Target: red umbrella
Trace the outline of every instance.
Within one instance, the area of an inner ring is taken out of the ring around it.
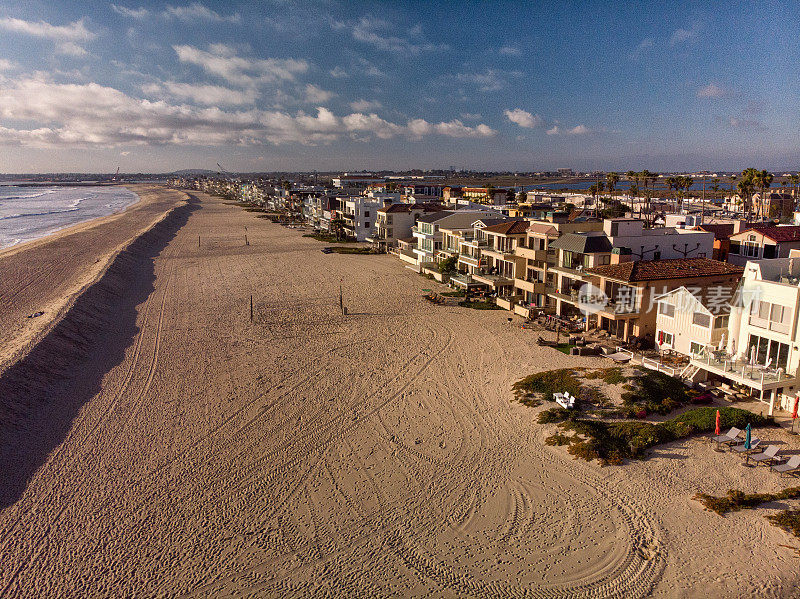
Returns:
[[[716,418],[715,435],[719,435],[721,434],[720,427],[720,412],[718,409],[716,412]]]
[[[796,397],[794,403],[792,415],[791,414],[792,419],[797,419],[798,417],[798,403],[800,399],[800,397]]]

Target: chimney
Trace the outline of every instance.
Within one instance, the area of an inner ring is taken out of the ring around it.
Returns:
[[[633,261],[633,258],[631,249],[626,247],[616,247],[612,249],[612,253],[610,261],[611,264],[616,264],[625,263]]]

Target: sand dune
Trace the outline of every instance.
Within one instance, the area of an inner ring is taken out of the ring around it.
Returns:
[[[199,193],[187,204],[165,195],[166,220],[112,259],[106,271],[39,340],[39,344],[0,378],[3,423],[0,466],[11,475],[0,482],[0,595],[35,597],[78,596],[509,596],[556,597],[791,596],[798,579],[792,554],[778,547],[790,539],[754,513],[723,518],[705,513],[689,498],[697,490],[777,488],[777,478],[766,471],[744,472],[734,457],[716,454],[698,440],[672,445],[648,462],[607,469],[571,460],[562,450],[544,446],[545,429],[533,422],[532,410],[512,402],[511,383],[532,371],[569,365],[596,365],[598,358],[572,358],[535,345],[535,334],[506,323],[507,314],[434,306],[421,300],[422,290],[434,284],[405,269],[391,256],[323,255],[320,243]],[[13,321],[35,304],[9,298],[1,332],[16,334]],[[350,317],[337,310],[340,280]],[[753,562],[753,544],[764,554],[765,565]],[[251,293],[255,304],[255,322],[248,319]],[[122,236],[119,221],[105,227]],[[49,256],[46,242],[35,250]]]

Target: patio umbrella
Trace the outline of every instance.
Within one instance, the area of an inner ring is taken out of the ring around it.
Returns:
[[[746,430],[746,435],[745,439],[744,448],[747,450],[751,449],[751,426],[749,422],[748,424],[745,430]]]
[[[720,339],[717,350],[718,349],[720,351],[724,350],[726,338],[725,333],[723,333]]]
[[[716,412],[715,434],[717,436],[721,434],[720,427],[720,413],[719,408]]]
[[[756,361],[756,348],[755,346],[751,346],[750,359],[750,363],[751,365],[755,365]]]
[[[730,352],[732,356],[735,356],[736,350],[736,340],[734,339],[732,339],[731,344],[731,352]]]
[[[791,432],[793,432],[795,422],[798,417],[798,404],[800,401],[800,397],[795,397],[792,414],[791,415],[792,419],[792,423]]]

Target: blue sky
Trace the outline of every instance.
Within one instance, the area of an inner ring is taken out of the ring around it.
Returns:
[[[0,172],[156,170],[214,166],[218,161],[231,171],[332,169],[445,168],[536,170],[559,168],[680,170],[762,168],[797,169],[800,158],[798,142],[800,10],[795,3],[487,2],[171,2],[0,2]]]

